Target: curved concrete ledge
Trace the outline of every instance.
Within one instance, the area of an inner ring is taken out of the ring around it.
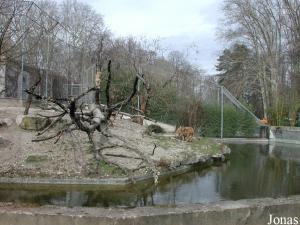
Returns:
[[[241,144],[239,143],[244,144],[245,142],[245,144],[249,143],[260,144],[267,144],[269,143],[269,139],[263,138],[226,138],[220,139],[219,138],[215,139],[215,140],[225,143],[234,143]]]
[[[298,140],[293,140],[285,139],[278,138],[274,139],[270,139],[270,143],[280,143],[293,144],[300,145],[300,141]]]
[[[288,143],[300,145],[300,128],[298,127],[271,126],[270,131],[270,142]]]
[[[47,206],[32,208],[4,203],[0,204],[0,225],[48,225],[52,224],[61,225],[122,225],[150,225],[154,224],[167,225],[187,224],[192,225],[232,225],[236,224],[259,225],[266,225],[269,221],[271,213],[273,217],[290,218],[295,218],[300,219],[300,196],[291,196],[293,197],[274,199],[269,198],[255,199],[250,199],[235,201],[225,201],[209,204],[184,205],[175,207],[145,207],[129,209],[103,208],[86,208],[80,207],[70,208],[54,206]]]
[[[124,186],[133,184],[132,179],[126,178],[109,178],[105,179],[103,178],[99,179],[95,178],[56,178],[57,179],[51,178],[38,178],[24,177],[14,178],[0,177],[0,184],[21,184],[40,185],[44,185],[42,184],[49,185],[95,185],[105,187],[116,187],[116,188]],[[189,171],[196,166],[202,166],[204,167],[210,164],[207,162],[197,165],[187,165],[181,166],[171,171],[164,172],[160,174],[160,179],[162,179],[169,176],[173,176],[183,174]],[[134,177],[133,181],[137,182],[145,182],[153,180],[153,176],[149,175],[144,176]]]

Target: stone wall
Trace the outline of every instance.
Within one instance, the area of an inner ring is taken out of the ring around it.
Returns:
[[[297,219],[300,223],[300,195],[287,198],[271,199],[270,198],[234,201],[225,201],[209,204],[185,205],[174,207],[143,207],[131,209],[111,208],[86,208],[78,207],[70,208],[54,206],[34,207],[30,207],[18,206],[4,203],[0,204],[0,224],[3,225],[67,225],[125,225],[180,225],[184,224],[189,225],[233,225],[237,224],[258,225],[264,225],[268,224],[271,215],[275,218],[276,222],[285,220],[286,222],[280,224],[295,224],[293,223],[286,223],[290,219]]]
[[[286,143],[289,143],[300,144],[300,128],[298,127],[278,127],[272,126],[270,130],[270,141]]]

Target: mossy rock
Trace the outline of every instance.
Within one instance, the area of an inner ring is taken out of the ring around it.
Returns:
[[[145,132],[150,135],[152,133],[158,133],[156,134],[161,133],[165,133],[164,129],[160,126],[158,125],[152,124],[148,126]]]
[[[143,125],[143,117],[139,115],[135,115],[131,117],[131,121],[138,124]]]
[[[28,115],[17,116],[17,123],[22,129],[27,130],[33,130],[38,131],[42,130],[47,127],[50,123],[51,122],[50,119],[44,118],[44,117]]]

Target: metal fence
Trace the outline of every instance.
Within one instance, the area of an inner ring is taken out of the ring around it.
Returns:
[[[262,124],[260,119],[246,106],[240,102],[237,98],[232,95],[230,91],[223,86],[219,85],[209,77],[204,77],[205,83],[207,87],[203,94],[202,101],[205,104],[209,103],[215,109],[208,113],[213,114],[215,110],[218,118],[214,118],[217,122],[212,124],[211,126],[217,126],[214,128],[209,127],[216,132],[207,132],[206,136],[210,136],[222,138],[249,137],[267,137],[267,133],[266,129],[268,129],[267,125]],[[203,124],[203,127],[209,128],[208,121],[206,121],[206,124]]]
[[[236,98],[224,87],[219,85],[216,77],[208,76],[201,76],[196,86],[195,95],[187,98],[184,95],[181,101],[176,95],[177,99],[175,103],[171,102],[171,108],[169,108],[167,104],[159,104],[165,108],[160,110],[158,106],[150,112],[150,116],[160,121],[178,126],[192,126],[199,136],[223,138],[245,138],[247,137],[252,138],[267,137],[268,133],[267,131],[268,126],[262,124],[260,119],[253,113],[251,108],[246,104],[241,102]],[[156,112],[157,108],[160,112],[156,118]],[[169,95],[166,99],[173,99]]]
[[[0,66],[0,90],[6,89],[0,97],[8,98],[27,99],[24,89],[31,87],[39,78],[41,81],[37,88],[37,92],[45,96],[52,96],[58,98],[63,98],[78,94],[92,86],[94,82],[95,67],[92,56],[82,49],[82,45],[76,44],[77,38],[68,28],[46,12],[33,2],[29,1],[19,1],[14,7],[17,9],[13,18],[13,24],[19,24],[18,28],[10,39],[15,40],[6,56],[2,58]],[[2,14],[0,19],[4,26],[5,21],[12,15],[8,14]]]

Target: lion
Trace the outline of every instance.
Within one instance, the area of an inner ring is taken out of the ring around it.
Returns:
[[[182,140],[191,142],[193,138],[194,134],[194,129],[191,127],[182,127],[180,126],[176,131],[176,136],[180,139]]]
[[[267,117],[266,119],[265,117],[259,121],[262,122],[260,123],[267,125],[268,123]]]

